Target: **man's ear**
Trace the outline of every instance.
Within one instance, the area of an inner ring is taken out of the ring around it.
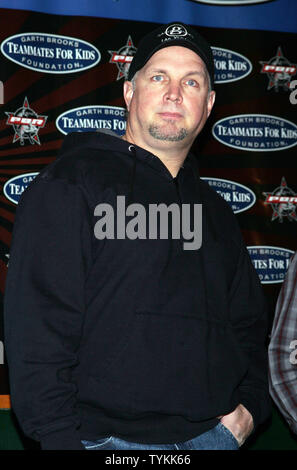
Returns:
[[[124,83],[123,90],[123,94],[127,109],[129,112],[130,104],[132,99],[133,93],[133,86],[131,81],[125,81]]]
[[[209,116],[213,107],[215,100],[216,92],[212,90],[209,94],[208,98],[207,107],[207,117]]]

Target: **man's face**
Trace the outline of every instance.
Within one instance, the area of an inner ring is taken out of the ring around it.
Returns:
[[[138,145],[153,151],[159,149],[165,150],[173,147],[186,149],[191,146],[194,139],[202,129],[211,110],[214,102],[215,92],[208,93],[208,82],[205,65],[201,58],[190,49],[178,46],[170,46],[156,52],[137,74],[135,91],[130,81],[124,83],[124,95],[129,114],[127,126],[127,137]]]

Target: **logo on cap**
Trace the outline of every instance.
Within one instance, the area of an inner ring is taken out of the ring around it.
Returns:
[[[188,32],[184,26],[179,24],[172,24],[174,25],[170,25],[165,31],[165,33],[167,36],[174,37],[183,37],[188,35]]]

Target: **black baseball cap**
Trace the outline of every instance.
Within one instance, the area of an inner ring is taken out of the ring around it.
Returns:
[[[131,81],[137,71],[141,69],[147,62],[151,58],[154,53],[163,48],[171,46],[182,46],[190,49],[199,55],[205,64],[210,77],[212,90],[214,86],[214,61],[211,48],[207,41],[195,30],[189,26],[179,22],[173,22],[162,26],[161,26],[144,36],[141,40],[129,68],[127,80]]]

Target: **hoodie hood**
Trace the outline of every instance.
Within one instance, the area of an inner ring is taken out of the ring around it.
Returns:
[[[130,179],[129,190],[127,195],[129,203],[136,202],[133,196],[133,192],[138,164],[141,163],[147,165],[168,181],[172,181],[182,177],[185,172],[191,172],[197,181],[197,185],[196,190],[199,191],[198,180],[199,182],[199,171],[197,159],[193,154],[189,153],[182,165],[177,176],[173,177],[163,162],[157,156],[142,148],[125,140],[114,133],[110,131],[97,131],[99,132],[73,133],[69,134],[64,140],[63,144],[60,151],[60,155],[64,158],[71,153],[72,156],[74,147],[76,152],[81,155],[85,151],[93,150],[98,151],[98,159],[99,157],[99,152],[108,152],[114,154],[121,154],[126,156],[133,162],[130,166]]]
[[[99,131],[101,132],[71,133],[65,138],[59,155],[63,155],[70,150],[73,154],[73,144],[79,145],[79,149],[83,151],[85,149],[94,149],[111,152],[117,152],[136,157],[136,162],[139,160],[147,164],[162,174],[168,179],[172,179],[172,176],[164,164],[157,156],[146,150],[121,138],[112,132]],[[189,154],[181,167],[186,167],[190,166],[198,175],[198,165],[195,157],[191,154]]]

